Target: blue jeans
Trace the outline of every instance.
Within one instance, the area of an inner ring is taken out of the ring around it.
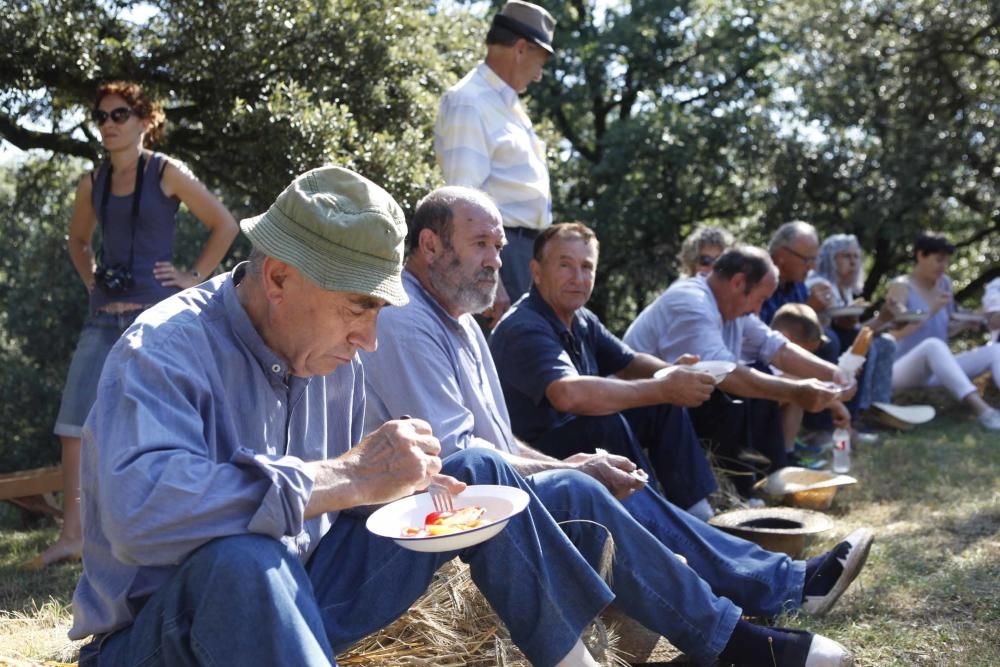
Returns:
[[[305,566],[279,542],[253,534],[213,540],[190,555],[174,577],[147,600],[131,625],[87,645],[80,653],[80,667],[99,665],[159,665],[172,667],[189,664],[325,666],[335,664],[333,655],[403,614],[427,587],[438,567],[457,555],[470,565],[472,578],[509,629],[513,639],[533,664],[550,666],[565,656],[589,623],[615,596],[557,526],[535,497],[526,509],[492,540],[457,553],[426,554],[409,551],[366,531],[363,519],[342,513]],[[494,451],[476,448],[447,458],[443,471],[470,483],[493,483],[532,489]]]
[[[86,320],[73,355],[63,392],[59,411],[54,429],[55,435],[77,438],[81,436],[83,424],[94,402],[99,378],[105,361],[111,349],[124,332],[145,309],[137,309],[123,313],[113,313],[99,312],[90,314]]]
[[[534,474],[528,479],[537,496],[588,561],[597,565],[608,530],[614,539],[615,554],[610,580],[617,606],[646,627],[666,637],[673,645],[702,664],[712,664],[729,640],[742,611],[734,602],[713,592],[714,586],[700,576],[696,568],[704,566],[711,578],[726,582],[721,586],[743,597],[762,596],[768,608],[781,609],[784,594],[800,596],[805,564],[795,564],[786,557],[772,554],[740,540],[733,541],[717,530],[669,504],[651,490],[637,493],[623,503],[614,499],[600,482],[578,471],[557,470]],[[744,555],[745,562],[735,564],[726,562],[727,550]],[[690,566],[683,564],[666,545],[683,545],[677,552],[689,559]],[[748,599],[748,609],[757,609],[757,601]]]

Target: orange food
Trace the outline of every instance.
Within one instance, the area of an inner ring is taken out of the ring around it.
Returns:
[[[851,348],[851,353],[860,356],[866,356],[868,350],[871,344],[873,336],[873,330],[866,326],[861,328]]]
[[[406,527],[402,531],[402,537],[420,537],[444,535],[459,532],[489,524],[490,520],[484,518],[485,509],[478,506],[471,506],[457,509],[453,512],[433,512],[427,515],[423,528]]]

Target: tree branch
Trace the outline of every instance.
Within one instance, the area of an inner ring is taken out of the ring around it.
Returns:
[[[48,150],[60,154],[72,155],[89,159],[95,159],[96,155],[94,146],[90,143],[73,139],[65,134],[33,131],[20,126],[8,116],[0,114],[0,136],[22,150],[39,149]]]

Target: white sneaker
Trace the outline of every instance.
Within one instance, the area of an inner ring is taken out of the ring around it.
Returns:
[[[854,663],[853,655],[842,645],[831,639],[818,634],[813,637],[804,667],[852,667]]]
[[[841,560],[842,573],[828,592],[824,595],[807,596],[800,607],[802,611],[813,616],[822,616],[828,612],[856,577],[865,563],[875,536],[869,528],[861,528],[854,531],[843,540],[851,545],[845,559]]]
[[[978,415],[977,419],[982,426],[990,430],[1000,430],[1000,411],[994,408],[990,408]]]

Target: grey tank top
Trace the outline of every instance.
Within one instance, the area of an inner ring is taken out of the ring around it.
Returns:
[[[120,196],[109,194],[106,208],[107,220],[102,220],[101,202],[106,182],[109,177],[109,166],[107,162],[101,164],[93,181],[92,204],[98,216],[98,229],[103,229],[102,264],[128,266],[131,248],[133,257],[132,270],[135,285],[124,293],[109,297],[98,285],[90,294],[90,311],[95,312],[107,303],[120,302],[152,305],[177,292],[178,288],[161,286],[153,274],[154,263],[160,261],[172,261],[174,247],[178,201],[165,195],[160,187],[161,171],[164,166],[163,156],[157,153],[147,153],[146,165],[142,185],[139,213],[136,219],[134,237],[131,231],[133,192]]]

